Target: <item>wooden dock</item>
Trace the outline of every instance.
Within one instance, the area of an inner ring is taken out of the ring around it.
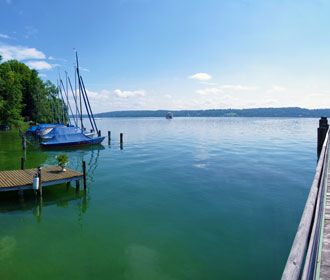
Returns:
[[[13,191],[19,191],[21,195],[24,190],[33,189],[33,178],[38,172],[37,167],[32,169],[18,170],[0,171],[0,192]],[[63,173],[60,166],[52,166],[48,167],[41,168],[41,187],[65,183],[69,183],[76,180],[76,187],[79,188],[80,183],[79,183],[81,179],[84,179],[84,188],[85,186],[85,178],[84,174],[67,168]]]
[[[327,118],[322,117],[320,121],[320,126],[318,129],[318,145],[317,150],[318,158],[318,162],[314,178],[307,200],[297,231],[287,262],[282,275],[282,280],[298,280],[302,279],[330,280],[330,170],[329,166],[330,160],[330,132]]]
[[[328,178],[327,187],[325,195],[325,205],[323,221],[323,225],[322,229],[323,229],[321,241],[320,259],[319,262],[319,279],[322,280],[329,280],[330,278],[330,179],[330,170],[328,167]]]

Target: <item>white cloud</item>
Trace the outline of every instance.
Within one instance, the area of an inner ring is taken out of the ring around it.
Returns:
[[[24,64],[28,65],[30,68],[38,70],[49,70],[60,65],[56,64],[49,64],[48,62],[44,61],[29,61]]]
[[[52,56],[49,56],[48,59],[50,60],[54,60],[56,59]]]
[[[226,89],[228,89],[241,91],[256,90],[257,88],[258,87],[250,86],[234,85],[223,85],[219,88]]]
[[[201,95],[214,94],[222,93],[223,91],[222,89],[216,88],[204,88],[206,89],[198,90],[195,92],[199,94]]]
[[[267,93],[274,93],[286,91],[286,88],[276,85],[274,85],[270,88],[272,89],[267,90]]]
[[[28,59],[45,59],[46,57],[44,53],[34,48],[31,48],[23,46],[0,45],[0,53],[2,56],[4,61],[10,60],[13,59],[21,60]]]
[[[322,98],[328,96],[329,96],[329,94],[318,92],[314,92],[316,93],[312,93],[307,96],[310,98],[314,98],[314,97],[318,98]]]
[[[201,81],[207,81],[213,78],[212,77],[212,76],[206,73],[197,73],[188,77],[189,79],[193,79]]]
[[[43,73],[39,73],[38,76],[41,77],[47,77],[47,75]]]
[[[172,99],[172,96],[168,94],[164,95],[164,97],[168,99]]]
[[[79,68],[79,69],[83,71],[90,72],[89,69],[81,67],[80,65]]]
[[[123,91],[119,89],[115,89],[117,90],[114,90],[115,95],[119,97],[123,97],[125,98],[130,97],[141,96],[145,96],[146,94],[147,93],[143,90],[129,91]]]
[[[5,34],[1,34],[0,32],[0,38],[8,39],[11,38],[7,35]]]

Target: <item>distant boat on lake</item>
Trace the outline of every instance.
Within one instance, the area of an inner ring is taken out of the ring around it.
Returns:
[[[166,115],[166,119],[172,119],[173,118],[173,114],[170,112],[169,111]]]

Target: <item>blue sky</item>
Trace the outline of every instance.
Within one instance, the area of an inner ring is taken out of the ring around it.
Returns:
[[[4,59],[18,59],[37,69],[43,79],[55,83],[60,72],[63,77],[66,70],[73,80],[74,48],[78,51],[82,73],[95,112],[122,110],[167,109],[198,109],[276,107],[296,106],[308,108],[330,108],[330,0],[293,1],[221,0],[122,0],[67,1],[0,0],[0,53]]]

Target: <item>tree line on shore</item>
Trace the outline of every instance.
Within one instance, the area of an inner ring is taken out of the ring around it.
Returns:
[[[280,108],[263,108],[241,109],[221,109],[199,110],[183,110],[171,111],[175,117],[283,117],[306,118],[318,118],[322,116],[330,117],[330,109],[308,109],[296,107],[284,107]],[[165,117],[169,110],[158,110],[154,111],[150,110],[140,110],[138,111],[117,111],[95,114],[95,117]]]
[[[3,62],[0,54],[0,124],[5,124],[11,126],[19,125],[23,120],[27,121],[31,121],[35,123],[49,123],[63,116],[57,116],[62,114],[62,105],[61,101],[58,97],[58,89],[49,81],[43,82],[38,75],[36,70],[32,70],[25,64],[16,60],[11,60]]]

